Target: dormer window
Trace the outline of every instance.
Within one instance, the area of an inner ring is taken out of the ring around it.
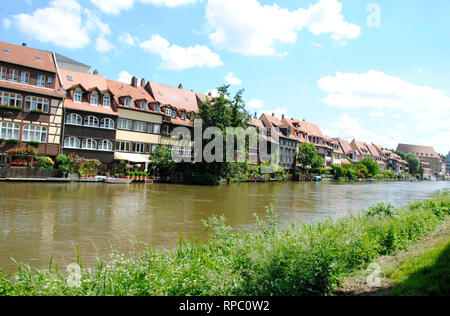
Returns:
[[[141,110],[146,111],[147,107],[147,102],[145,100],[141,100],[140,102],[140,106]]]
[[[98,106],[98,94],[96,93],[92,93],[90,99],[90,104],[94,106]]]
[[[172,115],[172,109],[170,108],[166,108],[165,113],[166,116],[171,117]]]
[[[21,72],[21,78],[20,76],[21,80],[20,78],[21,83],[25,83],[28,84],[29,82],[30,77],[30,73],[28,72]]]
[[[158,103],[156,103],[154,107],[154,112],[156,113],[160,113],[160,104]]]
[[[103,107],[110,107],[110,97],[109,95],[105,95],[103,98]]]
[[[196,113],[192,112],[190,117],[190,121],[193,122],[195,121],[195,114]]]
[[[180,116],[182,120],[185,120],[186,116],[185,112],[182,112]]]
[[[82,101],[82,92],[80,91],[75,91],[74,94],[74,102],[77,103],[81,103]]]
[[[174,109],[172,112],[172,118],[176,119],[177,113]]]
[[[128,108],[131,108],[131,98],[127,97],[124,99],[124,106]]]

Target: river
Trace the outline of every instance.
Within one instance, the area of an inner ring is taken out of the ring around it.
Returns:
[[[77,260],[73,246],[77,245],[84,263],[93,266],[97,256],[107,257],[113,251],[131,256],[151,245],[158,248],[170,248],[176,246],[181,235],[187,239],[194,238],[203,241],[206,237],[201,221],[215,214],[225,215],[228,224],[237,229],[249,227],[253,222],[255,212],[264,217],[266,205],[273,204],[283,223],[293,220],[310,222],[329,216],[342,216],[360,211],[378,202],[390,202],[396,206],[402,206],[411,201],[428,198],[439,189],[450,188],[450,182],[332,184],[308,182],[268,183],[252,183],[225,185],[213,187],[155,184],[110,185],[104,184],[84,184],[80,183],[64,184],[10,183],[0,182],[0,267],[7,273],[14,273],[17,269],[11,258],[38,268],[47,267],[52,257],[62,267]]]

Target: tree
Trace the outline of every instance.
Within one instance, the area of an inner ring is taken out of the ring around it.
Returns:
[[[153,168],[157,174],[164,178],[173,177],[176,170],[176,163],[172,160],[172,156],[171,149],[165,146],[157,146],[153,154],[151,154],[150,159],[153,163]]]
[[[370,158],[365,158],[361,160],[360,163],[366,167],[368,171],[368,175],[375,176],[379,173],[379,165],[374,161]]]
[[[420,162],[418,158],[415,154],[411,153],[407,153],[405,156],[405,160],[408,162],[409,166],[409,173],[414,175],[415,174],[419,173],[420,167]]]
[[[298,154],[297,161],[301,166],[303,170],[307,170],[308,168],[315,169],[316,169],[323,166],[323,159],[318,155],[317,150],[315,146],[309,143],[302,143],[299,148],[299,152]]]
[[[338,165],[332,165],[333,173],[335,181],[336,180],[340,180],[345,174],[345,170],[342,166]]]
[[[235,128],[240,127],[246,129],[250,116],[245,109],[245,104],[242,98],[243,90],[241,90],[232,98],[229,92],[230,85],[225,85],[218,88],[218,96],[206,101],[199,106],[199,117],[203,122],[203,132],[210,127],[216,127],[220,128],[223,143],[226,144],[226,128],[231,127]],[[225,158],[223,162],[216,162],[208,163],[204,162],[195,164],[194,168],[193,181],[200,184],[218,184],[221,178],[226,176],[230,173],[231,163],[225,162]],[[203,140],[202,149],[212,140]],[[226,146],[224,146],[223,158],[226,154]]]

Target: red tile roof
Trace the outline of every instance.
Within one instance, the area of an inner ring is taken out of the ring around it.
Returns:
[[[201,100],[206,99],[206,96],[195,92],[173,87],[166,85],[154,82],[149,81],[147,85],[154,99],[162,105],[169,105],[174,108],[178,110],[184,110],[187,112],[193,112],[198,113],[198,107],[197,96]]]
[[[4,88],[17,90],[25,92],[29,92],[57,98],[64,98],[65,94],[59,89],[59,82],[60,81],[56,80],[56,85],[58,89],[53,90],[53,89],[44,88],[36,86],[6,81],[1,80],[0,83],[0,88]]]
[[[97,88],[102,92],[107,90],[108,88],[106,79],[100,75],[96,75],[89,73],[83,73],[65,69],[60,68],[59,71],[62,83],[65,90],[67,90],[79,84],[81,84],[85,89],[89,90],[93,88]],[[72,80],[69,80],[69,76],[70,76]]]
[[[55,73],[57,72],[55,63],[53,57],[53,53],[36,49],[31,48],[24,46],[19,46],[4,42],[0,42],[0,60],[9,63],[21,65],[27,67],[38,69],[50,72]],[[6,49],[9,52],[5,52]]]
[[[73,100],[69,99],[65,99],[64,103],[64,107],[70,109],[89,112],[106,114],[111,115],[118,116],[118,113],[116,112],[111,108],[100,106],[102,105],[94,106],[90,105],[88,102],[76,103]]]
[[[342,148],[343,152],[346,154],[353,153],[354,151],[354,150],[351,146],[349,142],[343,139],[339,138],[338,139],[339,143]]]
[[[131,109],[137,110],[141,110],[139,104],[136,104],[136,101],[142,100],[146,100],[148,104],[152,104],[156,103],[155,99],[147,92],[145,88],[140,86],[134,87],[131,85],[116,81],[106,79],[108,89],[113,93],[115,102],[119,105],[120,108],[126,108],[124,105],[120,104],[119,98],[124,97],[131,97]],[[145,112],[153,112],[153,109],[148,105]]]
[[[415,154],[420,158],[429,158],[433,157],[436,158],[440,158],[440,157],[434,149],[433,147],[429,146],[413,145],[403,144],[399,144],[396,150],[405,153],[410,153],[410,152]]]

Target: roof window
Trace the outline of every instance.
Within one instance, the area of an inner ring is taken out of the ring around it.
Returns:
[[[4,52],[6,53],[10,53],[10,51],[8,49],[4,48]]]

